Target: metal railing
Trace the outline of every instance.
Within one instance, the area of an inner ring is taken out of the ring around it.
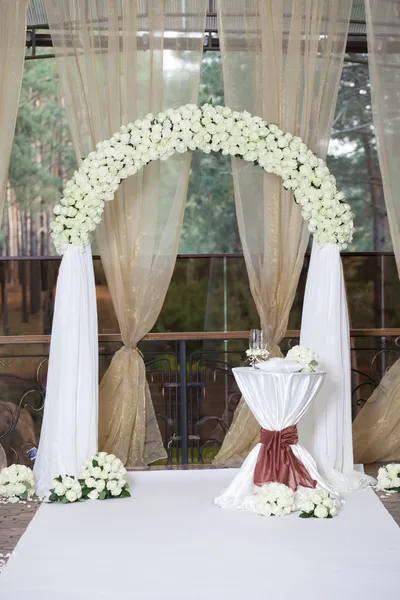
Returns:
[[[218,450],[231,423],[240,395],[232,374],[232,368],[243,363],[248,336],[248,331],[227,332],[188,332],[148,334],[139,345],[145,357],[147,374],[156,414],[168,456],[167,463],[191,464],[211,462]],[[9,336],[0,338],[0,442],[6,451],[9,462],[24,462],[30,465],[40,436],[41,419],[46,398],[46,374],[50,336]],[[353,414],[357,412],[378,384],[385,371],[399,356],[400,328],[384,329],[355,329],[351,331],[352,342]],[[121,341],[120,334],[101,334],[99,338],[99,356],[100,374],[104,373]],[[290,330],[281,344],[283,350],[298,342],[299,330]]]

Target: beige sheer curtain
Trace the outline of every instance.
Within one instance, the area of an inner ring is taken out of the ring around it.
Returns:
[[[18,109],[24,63],[27,20],[27,10],[28,0],[0,0],[0,38],[1,42],[0,63],[0,149],[1,153],[0,164],[0,226],[2,219],[3,211],[6,195],[9,162],[12,148],[15,126]]]
[[[0,0],[0,38],[1,42],[0,63],[0,186],[0,226],[1,226],[7,186],[9,162],[11,155],[21,87],[24,64],[27,20],[27,10],[28,0]],[[0,443],[0,469],[6,466],[6,455]]]
[[[369,67],[371,87],[373,116],[386,205],[392,242],[398,270],[400,276],[400,171],[399,167],[400,153],[400,5],[398,1],[390,0],[365,0]],[[391,367],[356,418],[353,424],[353,437],[355,461],[362,463],[400,459],[400,359]]]
[[[122,126],[146,114],[192,102],[197,104],[207,0],[184,0],[185,15],[180,14],[183,4],[170,0],[133,2],[129,0],[44,0],[60,72],[73,139],[78,157],[85,157],[100,140],[107,139]],[[153,327],[164,301],[176,259],[185,203],[191,155],[177,155],[163,163],[151,163],[137,176],[130,177],[120,187],[113,202],[107,205],[98,237],[102,259],[124,345],[115,355],[100,384],[99,449],[117,454],[127,466],[143,466],[166,456],[151,400],[142,356],[136,347],[141,338]]]
[[[221,40],[226,104],[236,110],[246,110],[301,138],[318,156],[325,158],[329,142],[344,54],[352,2],[347,0],[219,0],[219,24]],[[252,295],[273,356],[280,355],[279,344],[285,334],[307,246],[309,235],[299,207],[294,203],[293,195],[283,189],[280,179],[249,163],[233,159],[233,170],[236,207],[239,229]],[[259,440],[259,426],[242,399],[215,462],[226,464],[238,464]]]

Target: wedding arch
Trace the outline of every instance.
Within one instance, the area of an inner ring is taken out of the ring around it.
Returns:
[[[153,160],[166,160],[174,154],[198,149],[206,153],[219,152],[251,162],[280,177],[285,188],[293,191],[295,202],[301,206],[302,215],[314,237],[317,250],[309,270],[302,327],[305,321],[324,316],[327,304],[337,306],[333,321],[340,335],[329,347],[324,366],[327,370],[332,362],[332,379],[338,374],[339,365],[335,365],[335,354],[339,353],[350,374],[350,356],[342,346],[349,329],[344,288],[340,283],[341,266],[339,252],[351,242],[354,228],[351,210],[324,161],[316,156],[300,139],[246,112],[237,112],[223,106],[190,104],[155,115],[151,114],[122,127],[110,140],[99,142],[95,150],[87,156],[66,186],[61,201],[54,208],[55,220],[51,225],[53,240],[58,253],[63,256],[58,278],[50,353],[46,402],[41,436],[35,471],[39,494],[47,494],[53,475],[61,473],[77,474],[80,465],[97,450],[98,384],[98,345],[96,295],[89,236],[101,221],[105,202],[112,201],[120,183]],[[321,355],[320,346],[326,342],[320,326],[307,326],[306,343]],[[316,299],[315,283],[321,275],[325,280]],[[312,307],[307,318],[307,305]]]
[[[71,180],[67,183],[61,203],[54,207],[56,219],[51,225],[53,239],[58,252],[62,255],[70,243],[82,247],[89,242],[89,235],[100,222],[106,201],[111,201],[121,182],[129,176],[133,175],[152,160],[166,160],[176,152],[183,153],[199,149],[206,153],[213,151],[241,158],[259,165],[268,172],[281,176],[284,188],[293,190],[295,201],[302,206],[302,214],[315,238],[320,243],[337,243],[343,250],[352,238],[353,224],[350,206],[345,202],[343,193],[337,190],[335,180],[323,160],[315,156],[300,139],[280,130],[276,124],[268,124],[259,117],[253,117],[247,112],[236,112],[227,107],[207,104],[200,107],[191,104],[156,115],[148,114],[142,119],[124,126],[108,140],[98,143],[95,151],[89,154]]]

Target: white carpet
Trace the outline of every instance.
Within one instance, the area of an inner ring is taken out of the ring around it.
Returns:
[[[371,489],[348,495],[341,514],[332,520],[300,519],[297,514],[282,518],[265,518],[249,513],[224,510],[211,504],[211,499],[229,484],[236,470],[164,471],[131,473],[132,498],[102,502],[94,501],[73,505],[42,505],[0,577],[0,600],[113,600],[117,599],[242,600],[265,598],[276,600],[353,600],[384,600],[398,597],[400,586],[400,530]]]

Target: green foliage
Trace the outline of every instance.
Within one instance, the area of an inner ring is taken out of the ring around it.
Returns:
[[[12,193],[8,196],[8,202],[19,206],[20,227],[26,229],[25,242],[19,253],[38,253],[38,228],[45,227],[46,244],[48,248],[48,233],[45,215],[51,213],[53,206],[59,198],[63,187],[76,168],[76,159],[70,136],[66,113],[61,101],[59,89],[59,80],[54,59],[42,59],[25,62],[18,113],[9,170],[9,185]],[[26,225],[28,214],[30,226]]]
[[[199,151],[192,153],[192,159],[185,214],[179,249],[180,254],[198,254],[232,253],[241,252],[241,247],[237,225],[235,209],[231,162],[231,158],[218,153],[207,155]],[[224,104],[224,95],[221,56],[219,52],[207,52],[203,58],[200,84],[199,105],[209,102],[215,105]]]
[[[331,141],[328,154],[327,164],[337,180],[340,188],[344,193],[355,214],[355,233],[353,243],[347,251],[382,251],[391,250],[390,236],[389,234],[373,124],[370,84],[367,55],[350,55],[347,59],[355,62],[344,62],[340,85]]]
[[[9,179],[20,205],[32,207],[35,197],[40,196],[52,204],[57,200],[62,189],[62,175],[67,178],[77,165],[70,137],[65,111],[60,102],[58,79],[54,59],[26,61],[24,71],[19,108],[9,173]]]

